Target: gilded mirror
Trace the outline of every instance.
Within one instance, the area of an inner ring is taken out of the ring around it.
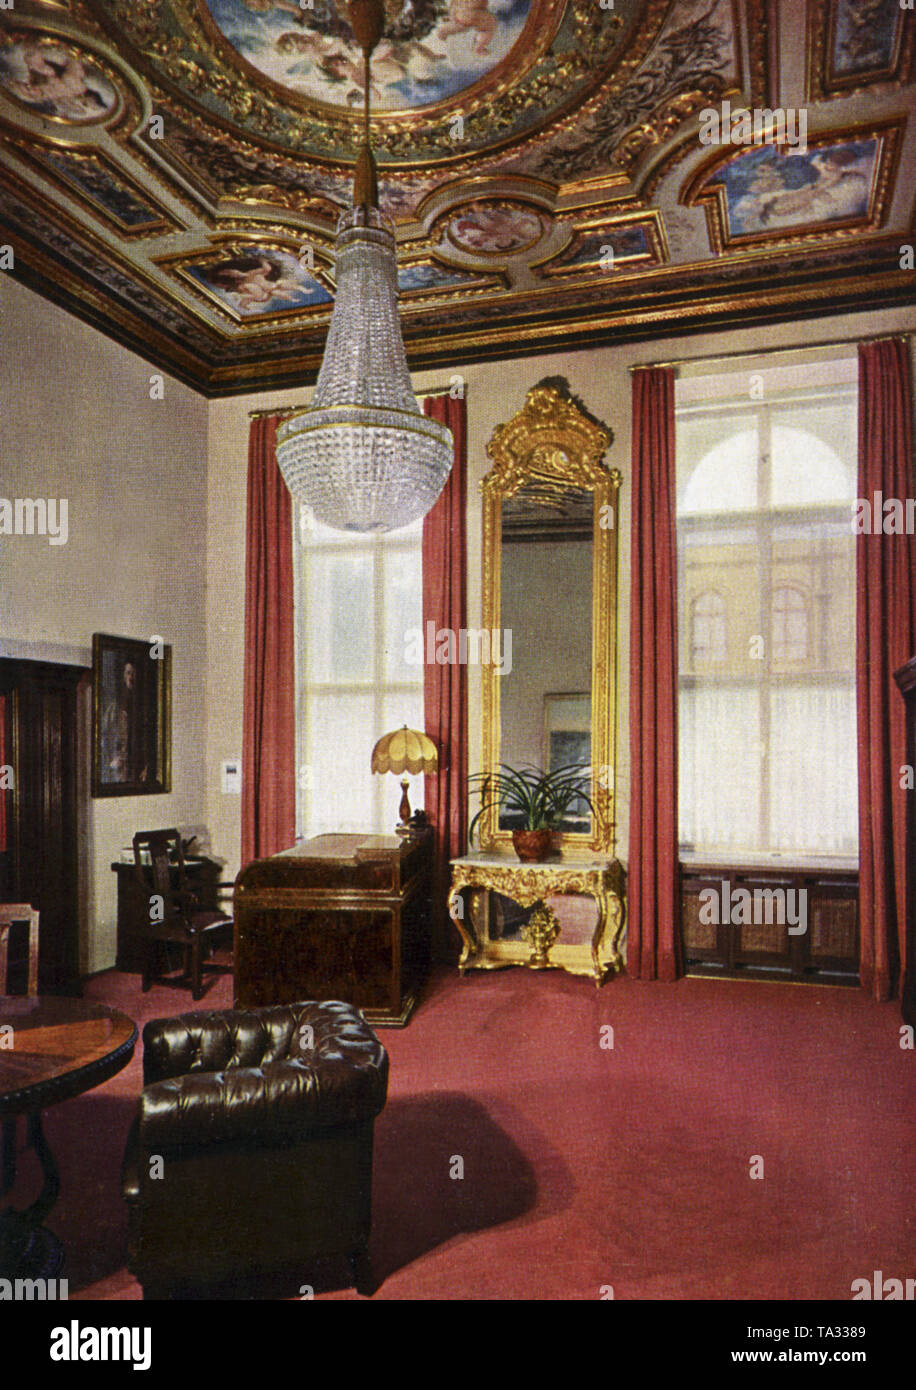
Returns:
[[[615,831],[617,532],[620,473],[601,462],[611,440],[610,432],[554,386],[542,383],[528,391],[524,407],[506,424],[496,428],[487,447],[493,465],[483,480],[483,623],[491,634],[500,633],[501,662],[482,665],[482,773],[492,775],[501,763],[517,768],[526,764],[545,769],[574,765],[584,766],[595,815],[584,801],[571,804],[554,842],[564,859],[613,852]],[[491,807],[480,821],[479,844],[484,851],[511,851],[513,821],[503,808]]]

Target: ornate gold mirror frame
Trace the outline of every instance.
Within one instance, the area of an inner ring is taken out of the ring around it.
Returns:
[[[548,385],[529,389],[524,407],[507,423],[496,428],[486,449],[494,464],[481,483],[483,498],[483,624],[492,633],[501,629],[502,504],[528,482],[536,481],[554,492],[572,488],[593,492],[592,659],[591,694],[591,798],[598,812],[591,834],[564,833],[557,837],[563,859],[613,852],[615,835],[617,551],[618,497],[622,474],[601,463],[612,437],[606,429],[589,419],[573,402]],[[493,663],[482,666],[483,737],[482,742],[482,771],[486,776],[496,773],[500,760],[500,673]],[[480,820],[479,841],[482,850],[510,852],[512,848],[511,831],[498,828],[498,807],[492,806]]]

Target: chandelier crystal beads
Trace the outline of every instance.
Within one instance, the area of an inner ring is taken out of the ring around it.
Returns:
[[[324,355],[311,406],[288,417],[278,429],[277,459],[292,496],[310,506],[318,522],[339,531],[386,532],[407,525],[428,513],[445,485],[452,464],[453,444],[450,430],[422,414],[412,389],[397,309],[397,259],[393,226],[378,210],[377,174],[370,141],[369,96],[371,88],[370,59],[384,28],[385,10],[382,0],[349,0],[350,24],[364,55],[365,137],[356,162],[353,205],[338,221],[336,247],[337,290]]]
[[[338,222],[336,248],[337,292],[325,351],[311,407],[285,420],[278,431],[278,463],[292,495],[310,505],[318,521],[336,530],[382,532],[403,527],[429,512],[445,485],[452,463],[452,435],[446,427],[422,415],[412,389],[398,317],[396,249],[392,226],[377,208],[365,205],[346,210]]]

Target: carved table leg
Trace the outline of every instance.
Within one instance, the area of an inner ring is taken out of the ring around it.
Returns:
[[[602,962],[600,956],[600,950],[604,942],[607,927],[608,915],[608,896],[603,890],[597,890],[593,894],[597,909],[597,921],[591,944],[591,951],[594,975],[596,987],[600,987],[604,980],[607,968]]]
[[[9,1208],[0,1213],[0,1277],[55,1277],[63,1264],[63,1248],[58,1237],[41,1225],[57,1200],[60,1183],[57,1164],[43,1133],[40,1112],[28,1116],[27,1125],[28,1139],[41,1164],[43,1183],[41,1191],[30,1207],[24,1210]]]
[[[448,914],[459,932],[462,942],[462,949],[458,964],[459,974],[463,973],[470,956],[476,952],[476,944],[465,923],[466,914],[464,901],[462,897],[462,885],[452,887],[449,893],[447,904]]]
[[[609,916],[614,926],[614,932],[611,942],[611,964],[616,972],[622,971],[624,963],[620,948],[626,921],[625,898],[614,890],[607,894]]]

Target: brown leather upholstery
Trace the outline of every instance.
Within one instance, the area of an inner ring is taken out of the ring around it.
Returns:
[[[250,1010],[192,1013],[148,1023],[144,1031],[144,1086],[127,1146],[121,1184],[129,1212],[128,1263],[148,1298],[267,1271],[289,1270],[307,1281],[307,1261],[319,1255],[347,1253],[361,1293],[372,1289],[368,1261],[373,1123],[387,1100],[388,1055],[358,1011],[348,1004],[330,1000]]]

